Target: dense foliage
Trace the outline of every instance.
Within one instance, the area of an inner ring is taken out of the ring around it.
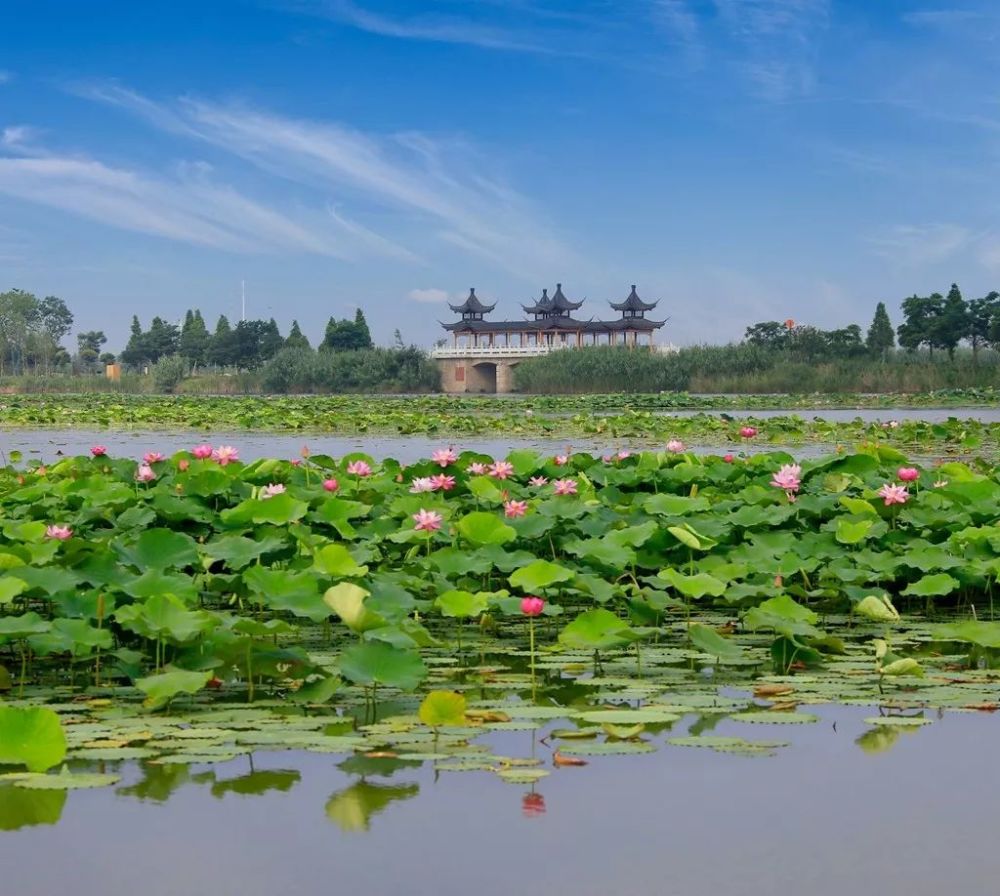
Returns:
[[[343,351],[323,350],[317,351],[305,348],[287,348],[280,351],[266,366],[263,372],[262,383],[264,391],[272,393],[305,393],[384,392],[388,393],[437,391],[440,385],[440,373],[436,364],[423,352],[415,347],[386,349],[372,348]]]

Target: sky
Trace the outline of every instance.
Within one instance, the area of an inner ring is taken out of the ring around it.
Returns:
[[[261,0],[72,3],[67,0],[6,0],[0,4],[0,290],[16,287],[67,300],[80,330],[104,329],[112,351],[124,344],[132,314],[178,321],[188,308],[200,307],[211,328],[220,314],[239,320],[241,282],[245,282],[248,318],[275,318],[284,333],[295,318],[315,344],[327,319],[364,310],[376,341],[432,345],[470,287],[498,306],[492,318],[524,319],[521,307],[560,282],[570,299],[587,299],[580,316],[607,317],[633,284],[668,322],[660,338],[681,345],[737,339],[754,321],[789,318],[824,328],[868,323],[879,300],[898,324],[901,298],[960,285],[967,298],[982,295],[1000,284],[1000,6],[993,0]]]

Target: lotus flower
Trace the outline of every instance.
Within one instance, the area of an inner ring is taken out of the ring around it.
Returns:
[[[893,504],[905,504],[909,498],[908,490],[905,486],[886,483],[879,490],[877,494],[883,498],[885,506],[890,506]]]
[[[323,486],[324,490],[328,492],[336,492],[339,488],[339,484],[336,478],[329,478],[323,481]]]
[[[191,452],[194,458],[199,459],[208,459],[212,457],[214,452],[212,446],[208,444],[201,444],[194,447]]]
[[[557,466],[564,466],[568,464],[570,459],[568,454],[562,454],[554,457],[554,464]]]
[[[90,453],[95,457],[101,457],[107,455],[107,450],[106,446],[102,445],[95,445],[90,448]]]
[[[547,477],[542,476],[538,475],[529,479],[529,484],[536,487],[542,487],[548,483]]]
[[[300,457],[303,459],[309,459],[311,452],[308,445],[303,445],[300,451]]]
[[[148,465],[163,461],[166,457],[161,453],[152,451],[146,453],[143,457],[143,462]]]
[[[239,460],[239,450],[232,446],[221,446],[213,452],[212,457],[218,462],[220,466],[225,466],[231,463]]]
[[[446,449],[438,449],[433,452],[430,459],[435,463],[439,464],[443,468],[449,466],[457,461],[458,455],[452,446]]]
[[[545,603],[542,598],[535,596],[527,596],[522,599],[520,606],[522,614],[531,617],[540,615],[544,609]]]
[[[289,462],[292,466],[297,467],[302,465],[302,459],[298,458],[292,458]]]
[[[522,814],[527,818],[540,816],[546,814],[546,806],[544,797],[541,793],[530,792],[524,794],[522,798]]]
[[[498,479],[505,480],[514,474],[514,468],[513,464],[507,461],[500,460],[493,463],[489,469],[489,475]]]
[[[73,531],[70,527],[66,526],[53,524],[46,527],[45,536],[50,539],[64,541],[72,537]]]
[[[468,467],[468,472],[477,475],[485,475],[490,469],[487,465],[480,462],[471,462]]]
[[[731,453],[727,453],[722,458],[725,463],[733,463],[735,460],[735,456]]]
[[[892,420],[891,421],[883,422],[882,425],[883,429],[896,429],[899,425],[898,421]]]
[[[565,496],[577,494],[577,483],[575,479],[559,479],[553,481],[554,490],[554,494]]]
[[[740,436],[745,439],[752,439],[758,434],[758,430],[752,426],[743,426],[739,431]]]
[[[526,513],[528,506],[526,501],[509,500],[504,503],[504,509],[505,517],[512,518],[523,517]]]
[[[455,487],[455,477],[447,474],[440,474],[430,477],[433,491],[449,491]]]
[[[177,465],[179,470],[182,472],[186,472],[189,468],[190,464],[187,459],[183,458],[179,460]]]
[[[616,456],[618,460],[625,460],[631,456],[631,452],[627,450],[623,449],[618,451]]]
[[[682,441],[675,439],[671,439],[666,446],[667,450],[672,453],[681,453],[686,449]]]
[[[918,469],[911,467],[900,467],[897,472],[897,478],[903,482],[912,482],[917,480],[920,474]]]
[[[264,487],[261,491],[259,496],[261,500],[265,500],[281,494],[286,491],[285,485],[272,483]]]
[[[798,491],[801,485],[800,477],[801,473],[801,469],[800,465],[794,464],[788,464],[782,466],[774,475],[772,479],[771,484],[776,487],[784,490],[791,496]]]
[[[433,491],[434,487],[432,479],[429,477],[419,477],[413,479],[409,491],[412,493],[417,493]]]
[[[429,511],[421,508],[418,513],[413,515],[415,522],[414,530],[432,532],[439,530],[442,524],[443,518],[441,514],[434,511]]]
[[[140,482],[150,482],[156,478],[156,474],[148,464],[143,463],[138,465],[135,475],[135,479]]]
[[[347,466],[346,471],[348,474],[360,477],[366,477],[372,474],[372,470],[369,464],[363,460],[357,460],[350,462]]]

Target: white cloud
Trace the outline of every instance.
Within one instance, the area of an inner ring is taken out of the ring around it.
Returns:
[[[540,209],[528,199],[484,171],[486,164],[460,142],[436,140],[424,134],[371,135],[331,122],[291,118],[251,108],[186,99],[170,105],[157,103],[115,85],[75,88],[78,94],[128,109],[161,129],[202,140],[248,161],[272,175],[331,190],[339,205],[375,206],[405,215],[404,224],[419,229],[421,240],[431,236],[490,261],[498,267],[528,279],[548,277],[552,269],[572,269],[582,261],[551,232]],[[386,239],[367,230],[368,242]]]
[[[449,293],[445,290],[437,288],[417,288],[409,291],[407,297],[414,302],[432,304],[440,304],[449,300]]]
[[[21,148],[32,142],[40,133],[37,129],[24,125],[18,125],[5,127],[0,134],[0,146],[11,148]]]
[[[903,265],[916,265],[943,262],[970,244],[973,234],[966,228],[952,223],[940,223],[927,225],[897,225],[883,234],[870,238],[869,242],[876,254]]]
[[[44,205],[119,228],[187,243],[237,252],[300,252],[351,258],[356,249],[335,224],[325,229],[295,220],[278,211],[246,197],[230,187],[184,173],[172,178],[107,165],[99,161],[45,154],[0,158],[0,193],[34,203]]]

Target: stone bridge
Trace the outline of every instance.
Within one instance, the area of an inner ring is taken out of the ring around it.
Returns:
[[[431,355],[438,363],[442,376],[442,388],[447,393],[510,393],[513,386],[513,368],[525,358],[540,356],[569,347],[564,345],[496,346],[481,345],[438,348],[432,351]]]

